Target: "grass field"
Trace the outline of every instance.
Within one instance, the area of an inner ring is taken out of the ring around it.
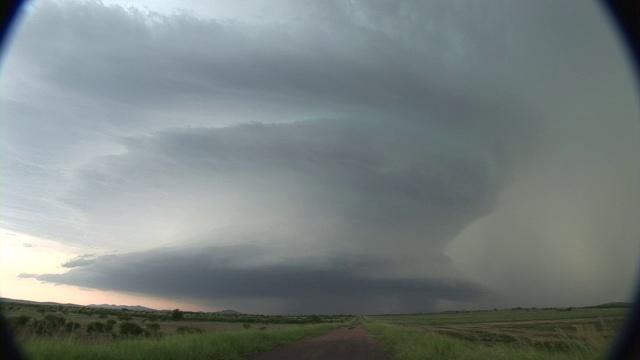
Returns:
[[[349,316],[275,316],[251,315],[214,316],[210,314],[173,311],[138,312],[121,309],[91,309],[79,307],[46,306],[4,303],[2,312],[9,320],[19,344],[30,359],[242,359],[253,353],[264,351],[308,337],[318,335],[340,327],[361,324],[376,338],[393,359],[599,359],[605,356],[627,313],[627,308],[514,309],[506,310],[353,317]],[[111,326],[98,331],[90,331],[97,323]]]
[[[337,328],[350,325],[355,317],[349,316],[274,316],[254,315],[212,316],[202,313],[180,313],[179,319],[172,319],[171,314],[175,312],[142,312],[108,309],[93,309],[69,306],[48,306],[28,304],[3,303],[3,316],[7,318],[18,344],[28,359],[208,359],[241,359],[256,352],[264,351],[308,337],[322,334]]]
[[[56,306],[2,302],[2,313],[13,329],[14,335],[20,339],[29,339],[35,336],[44,336],[65,337],[71,333],[76,340],[100,337],[118,337],[120,324],[126,323],[139,327],[144,331],[139,336],[151,335],[159,337],[191,333],[249,330],[283,330],[299,328],[301,325],[326,323],[343,324],[354,317],[338,315],[330,316],[279,316],[238,314],[230,315],[215,315],[204,313],[173,311],[130,311],[122,309],[100,309],[75,306]],[[89,328],[93,325],[107,328],[89,333]],[[171,317],[174,312],[178,312],[178,317]],[[73,328],[68,328],[71,323],[75,324]]]
[[[627,310],[619,308],[605,309],[575,308],[570,311],[546,310],[510,310],[409,315],[372,316],[364,318],[363,323],[370,333],[377,337],[385,349],[396,359],[599,359],[604,357],[610,346],[612,340],[621,326]]]
[[[54,360],[59,359],[80,360],[93,359],[97,360],[126,359],[174,359],[197,360],[226,359],[242,359],[253,353],[264,351],[308,337],[321,334],[341,326],[337,324],[320,324],[316,325],[298,325],[295,329],[263,331],[259,330],[229,331],[166,337],[160,340],[144,339],[127,339],[115,341],[103,340],[90,343],[79,341],[72,336],[62,339],[35,338],[21,341],[21,346],[28,359],[40,360]]]

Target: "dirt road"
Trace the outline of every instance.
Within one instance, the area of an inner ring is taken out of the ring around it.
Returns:
[[[351,360],[389,360],[388,356],[380,350],[373,338],[367,334],[366,330],[360,326],[350,329],[345,328],[335,330],[317,337],[304,340],[266,352],[254,355],[248,359],[253,360],[271,360],[316,359]]]

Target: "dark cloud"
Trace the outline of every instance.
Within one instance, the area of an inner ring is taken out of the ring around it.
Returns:
[[[231,307],[247,303],[247,309],[296,312],[421,311],[457,301],[479,307],[485,293],[467,277],[515,302],[531,301],[531,306],[554,305],[553,301],[612,301],[604,296],[630,294],[623,286],[633,276],[638,230],[638,123],[630,77],[614,34],[594,4],[496,2],[461,6],[447,2],[325,1],[312,4],[284,1],[229,5],[227,18],[158,13],[91,2],[42,2],[35,5],[19,31],[3,66],[1,143],[2,227],[60,242],[115,251],[122,255],[75,258],[65,263],[69,273],[39,276],[44,281],[170,297],[188,297]],[[604,271],[590,271],[586,264],[603,265],[613,261],[619,265]],[[580,284],[573,292],[559,291],[569,284]],[[595,278],[607,291],[588,283]],[[171,250],[157,248],[171,242]]]
[[[256,222],[292,221],[301,238],[307,237],[305,226],[322,220],[357,229],[386,228],[385,233],[413,231],[430,244],[445,244],[461,226],[491,210],[505,173],[505,164],[493,162],[491,150],[481,143],[458,145],[430,142],[404,135],[415,129],[414,125],[395,124],[394,133],[388,133],[385,123],[364,126],[361,122],[317,122],[270,125],[257,124],[215,129],[168,130],[152,135],[124,139],[127,150],[124,154],[96,159],[80,171],[64,202],[83,213],[95,223],[129,225],[113,229],[112,237],[129,236],[136,231],[147,231],[147,224],[182,216],[182,223],[170,225],[183,234],[194,233],[193,224],[199,224],[196,232],[208,231],[212,224],[226,224],[240,218],[248,229]],[[404,242],[401,234],[396,241]]]
[[[458,23],[448,35],[427,30],[412,13],[453,12],[480,27],[473,14],[435,5],[411,4],[390,7],[384,4],[336,4],[290,10],[299,20],[256,24],[241,21],[203,20],[184,15],[166,15],[93,3],[64,3],[44,2],[36,6],[20,31],[20,42],[16,42],[9,62],[16,74],[36,74],[6,79],[8,89],[16,81],[29,95],[28,102],[16,92],[4,92],[3,111],[8,117],[22,120],[9,123],[3,143],[8,155],[2,170],[5,198],[3,223],[17,230],[79,243],[117,241],[83,222],[85,207],[108,208],[86,196],[78,208],[75,188],[68,188],[81,167],[82,186],[123,186],[128,180],[143,187],[147,173],[156,172],[156,180],[173,179],[174,175],[157,174],[165,165],[153,151],[165,146],[170,159],[191,172],[199,159],[189,159],[188,147],[199,156],[209,156],[216,146],[225,147],[224,138],[240,142],[257,141],[255,147],[235,156],[230,162],[243,163],[253,155],[273,171],[291,159],[287,167],[299,173],[312,170],[307,176],[328,174],[326,186],[338,181],[364,187],[362,193],[346,195],[366,202],[365,193],[405,186],[403,198],[411,198],[411,191],[432,191],[431,198],[449,196],[416,181],[446,181],[437,174],[428,179],[415,171],[444,167],[452,180],[488,166],[460,158],[479,150],[489,166],[506,167],[528,143],[527,122],[510,120],[527,117],[517,96],[476,90],[488,84],[475,69],[478,62],[456,55],[454,60],[450,53],[455,46],[448,36],[458,35],[462,43],[472,46],[469,36],[481,36],[485,41],[482,52],[501,45],[502,40]],[[123,152],[123,145],[135,155],[144,146],[143,135],[170,126],[207,126],[247,121],[288,122],[313,118],[332,119],[329,125],[304,126],[220,131],[204,129],[164,137],[169,143],[145,150],[151,159],[125,157],[98,157]],[[138,179],[116,178],[105,170],[126,158],[135,169]],[[373,159],[394,167],[395,175],[382,177],[364,162]],[[301,155],[315,156],[323,162],[309,169]],[[361,166],[331,165],[341,155]],[[219,139],[207,148],[199,147],[212,133]],[[363,204],[354,206],[351,213],[381,207]],[[358,120],[355,129],[344,128],[342,119]],[[132,196],[142,202],[155,195],[143,192]],[[461,76],[441,77],[453,68],[459,68]],[[125,242],[141,240],[121,233],[118,238]],[[278,139],[291,133],[298,143]],[[411,207],[392,215],[401,217],[411,213]],[[392,212],[377,215],[380,222]],[[427,48],[415,46],[429,39]],[[119,138],[133,134],[124,144]],[[372,25],[386,18],[382,27]],[[316,199],[327,196],[318,190]],[[198,140],[191,146],[180,143]],[[245,131],[247,138],[234,134]],[[272,163],[280,155],[280,164]],[[239,150],[237,145],[226,152]]]
[[[482,36],[486,42],[481,51],[490,53],[487,42],[500,47],[500,40],[461,26],[452,29],[448,35],[422,31],[406,33],[404,41],[399,41],[397,32],[407,27],[405,12],[383,6],[361,4],[371,22],[386,16],[394,22],[387,30],[363,27],[348,21],[327,19],[335,28],[329,29],[315,21],[284,24],[263,24],[258,27],[238,21],[197,20],[188,16],[166,16],[116,6],[108,7],[98,3],[77,3],[59,4],[44,1],[31,15],[30,21],[20,35],[24,45],[17,50],[25,65],[40,69],[44,80],[83,97],[88,95],[112,101],[114,105],[159,108],[169,108],[185,102],[190,103],[227,101],[240,96],[244,102],[258,103],[262,100],[285,102],[291,107],[297,100],[314,107],[343,106],[351,110],[363,108],[389,113],[445,115],[464,122],[472,114],[480,110],[475,99],[483,94],[464,93],[457,85],[442,81],[438,74],[449,66],[445,62],[453,45],[447,36],[457,36],[464,45],[473,46],[469,36]],[[439,51],[426,51],[414,45],[421,36],[445,43]],[[83,52],[63,52],[51,39],[63,40],[67,48]],[[454,59],[459,68],[476,67],[464,59]],[[413,4],[414,11],[427,12],[430,6]],[[411,19],[409,26],[417,29],[417,19]],[[467,18],[471,14],[461,11],[457,15]],[[431,71],[423,71],[422,66],[428,66]],[[260,31],[259,39],[253,34]]]
[[[38,280],[63,284],[173,298],[196,299],[220,306],[233,306],[235,299],[269,300],[277,299],[285,304],[281,311],[288,313],[329,313],[335,311],[353,313],[360,313],[372,311],[433,311],[436,300],[463,301],[467,302],[477,300],[488,295],[486,291],[468,282],[425,278],[404,279],[367,277],[368,269],[389,266],[384,259],[373,260],[344,254],[333,258],[306,256],[299,256],[294,259],[251,265],[256,253],[267,254],[269,249],[242,245],[224,247],[211,246],[204,248],[161,248],[139,253],[98,257],[94,263],[70,271],[64,274],[48,274],[36,276]],[[376,308],[377,299],[392,299],[403,306]]]

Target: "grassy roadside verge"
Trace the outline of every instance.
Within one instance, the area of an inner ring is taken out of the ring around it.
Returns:
[[[527,344],[486,344],[479,342],[461,340],[445,336],[419,331],[401,326],[385,324],[370,318],[365,318],[362,323],[369,333],[378,339],[384,351],[388,352],[396,360],[421,359],[436,359],[440,360],[466,359],[480,360],[501,359],[508,360],[517,359],[540,360],[546,359],[557,360],[582,359],[601,359],[605,357],[606,349],[602,347],[589,347],[576,345],[562,352],[552,352],[535,348]]]
[[[28,359],[43,360],[70,359],[70,360],[153,359],[163,360],[168,359],[202,360],[221,359],[241,359],[250,354],[267,350],[305,338],[315,336],[343,326],[342,324],[321,324],[304,326],[294,329],[266,331],[254,330],[201,334],[182,336],[173,336],[160,340],[136,339],[116,341],[106,341],[102,343],[92,344],[82,343],[70,338],[64,341],[48,339],[35,339],[22,342],[21,347]]]

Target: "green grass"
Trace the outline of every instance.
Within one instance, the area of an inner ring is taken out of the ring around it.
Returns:
[[[554,360],[603,358],[613,338],[620,327],[628,308],[575,308],[570,311],[559,311],[552,309],[517,309],[511,310],[358,317],[340,317],[341,323],[327,323],[314,325],[253,323],[250,330],[242,330],[244,324],[215,321],[159,321],[158,327],[166,336],[160,340],[146,339],[123,339],[113,335],[118,331],[96,337],[87,335],[86,328],[89,322],[116,319],[122,312],[112,311],[101,318],[69,310],[64,316],[70,321],[78,321],[83,327],[70,335],[60,330],[49,336],[35,335],[27,327],[22,329],[17,337],[29,359],[242,359],[252,354],[321,334],[342,326],[354,327],[360,323],[381,342],[384,349],[395,359],[548,359]],[[172,335],[180,325],[197,328],[206,333],[183,336]],[[14,306],[10,314],[32,316],[32,321],[44,317],[41,313],[29,308],[30,312]],[[145,328],[149,321],[132,312],[134,322]],[[283,323],[287,317],[273,317]],[[271,318],[259,318],[266,321]]]
[[[160,340],[138,339],[111,341],[107,340],[89,343],[70,337],[64,340],[57,339],[37,338],[22,341],[20,345],[28,359],[67,359],[71,360],[136,359],[182,359],[186,360],[241,359],[250,354],[267,350],[305,338],[321,334],[340,327],[338,324],[321,324],[317,325],[307,325],[294,329],[268,331],[252,330],[199,334],[184,336],[171,336]]]
[[[575,308],[570,311],[558,311],[554,309],[529,309],[404,315],[389,315],[365,317],[363,324],[371,334],[377,337],[385,349],[396,359],[586,359],[599,359],[604,357],[628,310],[624,308]]]
[[[534,321],[549,320],[564,320],[569,319],[625,317],[629,309],[623,308],[597,309],[598,308],[576,308],[571,311],[543,310],[511,310],[450,313],[441,313],[410,315],[388,315],[376,316],[375,318],[387,323],[407,325],[412,324],[436,326],[450,324],[466,324],[492,322]]]
[[[159,331],[166,335],[173,335],[178,334],[178,328],[187,326],[209,332],[243,330],[246,323],[253,329],[265,327],[269,330],[279,330],[296,328],[303,324],[333,323],[337,324],[347,322],[353,317],[348,315],[332,316],[318,316],[314,315],[292,316],[249,315],[245,314],[233,315],[219,315],[202,313],[185,312],[180,320],[172,320],[166,311],[123,311],[119,309],[98,309],[74,306],[55,306],[6,302],[0,302],[0,308],[4,317],[8,319],[21,316],[26,316],[30,318],[29,323],[17,329],[14,334],[19,338],[29,338],[33,335],[29,328],[32,323],[42,319],[46,316],[55,316],[62,317],[68,322],[77,322],[81,327],[74,332],[79,338],[86,333],[87,326],[91,323],[98,322],[104,323],[110,320],[116,321],[119,325],[122,321],[132,322],[144,328],[151,323],[159,324]],[[118,325],[113,329],[117,332]],[[123,316],[129,317],[125,321]]]
[[[573,342],[568,342],[569,346],[562,351],[551,351],[540,349],[525,343],[513,343],[509,344],[499,343],[488,344],[475,341],[467,341],[447,336],[424,332],[420,332],[413,329],[401,326],[385,324],[378,320],[367,318],[363,323],[366,329],[381,343],[383,350],[391,354],[393,359],[401,360],[418,359],[422,360],[435,359],[441,360],[458,359],[488,360],[499,359],[509,360],[518,359],[540,360],[545,359],[553,360],[598,359],[604,358],[608,347],[600,342],[593,343]]]

